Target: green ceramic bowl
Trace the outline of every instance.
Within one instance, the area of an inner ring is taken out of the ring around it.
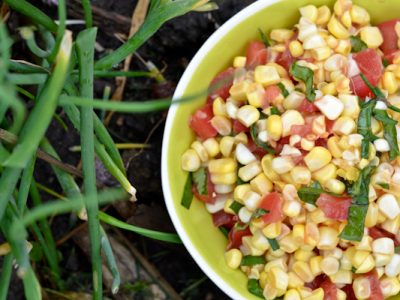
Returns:
[[[190,210],[183,208],[180,202],[187,174],[180,169],[180,157],[194,139],[194,135],[187,125],[189,117],[194,111],[205,103],[205,96],[194,101],[172,106],[168,115],[164,136],[162,158],[162,176],[164,196],[168,210],[177,231],[187,249],[200,267],[217,286],[233,299],[258,299],[246,290],[246,277],[241,271],[229,269],[224,263],[224,252],[227,241],[221,232],[213,226],[210,214],[206,210],[204,205],[198,201],[193,201]],[[212,79],[218,72],[231,65],[233,57],[240,54],[244,54],[246,46],[250,40],[258,39],[258,27],[266,31],[276,28],[290,28],[297,23],[299,16],[298,8],[308,4],[333,6],[335,0],[259,0],[246,8],[233,17],[216,31],[206,42],[198,52],[189,65],[181,79],[174,95],[175,99],[195,94],[206,89]],[[400,0],[354,0],[355,3],[367,8],[372,18],[372,24],[400,16]],[[400,299],[400,295],[395,298]]]

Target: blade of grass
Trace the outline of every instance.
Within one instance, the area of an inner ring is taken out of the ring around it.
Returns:
[[[44,58],[48,57],[51,53],[51,49],[47,50],[43,50],[36,42],[34,31],[34,28],[33,28],[29,26],[24,26],[26,27],[22,27],[19,29],[21,37],[25,40],[26,44],[31,52],[35,55],[40,58]]]
[[[91,5],[89,0],[82,0],[82,5],[84,12],[84,16],[86,28],[91,28],[93,25],[93,21]]]
[[[9,64],[10,71],[12,71],[21,74],[21,73],[28,74],[37,74],[35,73],[43,74],[47,74],[51,73],[47,69],[42,67],[23,60],[10,60],[10,66]]]
[[[11,55],[10,50],[12,45],[12,41],[9,36],[7,32],[5,24],[1,21],[0,22],[0,61],[2,66],[0,69],[0,82],[4,82],[5,75],[7,74],[9,68]]]
[[[48,62],[53,62],[56,58],[59,52],[60,47],[63,42],[64,36],[65,36],[66,22],[66,5],[65,0],[58,0],[58,5],[57,3],[58,11],[58,25],[56,37],[55,41],[54,46],[51,53],[48,58]]]
[[[99,219],[105,223],[116,227],[134,232],[143,236],[157,240],[173,243],[181,244],[182,243],[178,235],[173,233],[168,233],[156,231],[148,229],[135,226],[121,221],[103,212],[99,212]]]
[[[36,160],[36,156],[33,156],[25,169],[23,170],[19,187],[16,205],[21,215],[23,215],[26,208],[27,199],[28,197],[31,184]]]
[[[113,281],[111,290],[113,294],[117,294],[118,292],[121,280],[120,279],[120,275],[114,255],[111,245],[106,233],[102,227],[100,227],[102,249],[106,258],[108,266],[109,269],[113,277]]]
[[[0,300],[6,300],[9,289],[9,288],[13,266],[13,259],[14,261],[13,255],[9,252],[4,258],[2,266],[2,271],[0,275]]]
[[[27,1],[23,0],[4,0],[4,2],[8,4],[12,9],[26,16],[30,19],[35,23],[41,25],[47,29],[52,32],[56,32],[57,31],[57,27],[56,23],[39,9]]]
[[[17,134],[20,130],[23,125],[25,118],[26,113],[26,109],[24,105],[21,101],[17,96],[13,86],[7,85],[0,85],[0,102],[7,105],[7,103],[13,112],[13,125],[9,129],[10,132]],[[0,123],[2,118],[0,116]]]
[[[95,65],[95,69],[109,69],[123,60],[129,55],[133,53],[146,41],[166,22],[171,19],[189,12],[199,0],[174,0],[176,1],[167,0],[156,4],[152,3],[150,10],[145,21],[136,34],[132,36],[129,40],[113,52],[97,61]]]
[[[0,220],[2,220],[5,212],[5,210],[15,188],[22,171],[22,169],[18,168],[10,168],[8,167],[3,170],[1,174],[0,181]]]
[[[37,73],[31,74],[27,74],[9,73],[7,76],[7,80],[11,83],[15,85],[32,85],[43,84],[47,81],[48,75],[43,73],[44,74]]]
[[[20,134],[18,143],[10,156],[4,163],[5,166],[24,168],[38,147],[40,142],[43,137],[50,122],[57,106],[57,101],[67,75],[66,71],[68,67],[72,44],[71,32],[67,32],[64,37],[63,42],[58,55],[56,65],[53,73],[36,102],[34,107],[27,120],[26,121]]]
[[[91,251],[92,270],[93,278],[93,295],[94,299],[102,299],[102,268],[101,253],[100,230],[100,226],[98,218],[98,204],[96,200],[97,191],[96,184],[95,162],[94,141],[93,108],[89,106],[81,108],[81,125],[80,129],[81,137],[81,143],[82,151],[81,151],[83,170],[83,182],[85,195],[89,201],[85,202],[88,218],[88,222]],[[97,28],[91,28],[80,32],[76,41],[76,48],[78,57],[80,90],[83,97],[93,98],[93,74],[94,52],[94,45],[96,38]]]

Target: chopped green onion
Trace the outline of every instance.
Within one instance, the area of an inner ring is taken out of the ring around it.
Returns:
[[[263,31],[259,28],[258,29],[260,36],[261,39],[266,48],[270,47],[271,45],[271,44],[269,40]]]
[[[278,241],[275,239],[271,239],[267,238],[268,241],[270,245],[272,250],[275,251],[280,249],[280,247]]]
[[[259,208],[252,214],[252,218],[258,218],[264,216],[264,215],[269,213],[271,211],[267,210],[260,208]]]
[[[247,255],[243,257],[240,264],[242,266],[251,266],[261,264],[265,264],[266,262],[266,260],[264,256],[257,256]]]
[[[229,208],[233,210],[232,211],[236,212],[234,213],[237,214],[238,214],[239,211],[244,205],[236,201],[233,201]]]
[[[247,284],[247,288],[250,293],[260,298],[264,299],[263,292],[263,290],[260,285],[257,279],[249,279]]]
[[[280,89],[282,93],[282,95],[286,98],[289,94],[289,93],[285,86],[280,82],[280,83],[277,84],[277,85]]]
[[[228,237],[229,233],[228,229],[226,227],[222,226],[218,227],[221,232],[223,233],[225,237]]]
[[[189,209],[191,205],[193,199],[192,186],[193,184],[192,179],[192,175],[191,173],[189,174],[184,187],[183,194],[181,201],[181,205],[187,209]]]
[[[352,49],[351,50],[352,53],[356,53],[366,49],[368,49],[368,47],[359,37],[355,36],[351,36],[350,39]]]
[[[241,230],[245,230],[248,226],[248,224],[244,223],[237,222],[234,226],[235,229],[239,231]]]
[[[309,68],[301,66],[296,62],[295,62],[291,65],[290,70],[290,74],[296,78],[296,79],[301,80],[305,83],[306,87],[306,97],[309,102],[314,102],[316,95],[315,91],[313,87],[313,80],[314,72]]]
[[[192,173],[192,178],[197,190],[200,195],[208,195],[207,178],[207,173],[205,167],[201,168],[195,172]]]

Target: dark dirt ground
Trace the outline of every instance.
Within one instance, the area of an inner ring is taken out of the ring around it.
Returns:
[[[166,210],[161,187],[160,168],[162,136],[166,112],[137,115],[115,114],[110,123],[110,129],[116,142],[143,143],[154,128],[154,133],[148,141],[152,148],[141,151],[124,151],[123,156],[128,166],[128,176],[138,190],[138,200],[137,205],[128,204],[121,210],[113,208],[107,211],[134,224],[154,229],[173,231],[173,227]],[[168,88],[159,87],[152,79],[128,79],[123,99],[130,100],[140,100],[153,99],[160,94],[172,95],[173,87],[178,81],[190,60],[208,37],[226,20],[242,8],[250,4],[254,0],[224,0],[219,2],[219,10],[207,13],[192,13],[169,22],[137,52],[146,60],[150,60],[161,69],[165,67],[164,76],[170,83]],[[181,296],[185,299],[228,299],[202,272],[184,248],[152,241],[133,234],[123,232],[129,241],[153,264],[178,294],[184,292]],[[60,264],[64,268],[63,275],[69,290],[90,292],[91,277],[88,259],[72,238],[61,244],[58,248],[62,257]],[[80,159],[79,154],[70,152],[68,147],[79,144],[79,137],[68,122],[69,131],[65,132],[57,122],[53,122],[47,135],[65,162],[76,166]],[[114,49],[120,45],[113,33],[129,33],[129,23],[115,21],[116,19],[99,18],[94,17],[99,28],[98,43],[106,49]],[[136,0],[91,0],[93,5],[109,13],[115,13],[126,18],[130,22],[132,12],[136,4]],[[56,239],[60,239],[79,224],[68,216],[61,216],[53,219],[52,228]],[[60,192],[49,166],[39,161],[38,172],[34,175],[37,181]],[[19,280],[14,276],[8,299],[23,299],[23,289]],[[77,0],[68,1],[68,14],[71,19],[78,18],[81,13]],[[10,30],[17,36],[15,30],[26,21],[13,14],[9,22]],[[115,85],[113,80],[96,80],[96,96],[101,97],[105,85]],[[37,0],[31,2],[39,6],[50,15],[56,16],[56,9]],[[42,285],[46,286],[46,267],[38,261],[36,268],[41,274]],[[14,53],[23,58],[26,50],[20,42],[14,46]],[[138,59],[134,58],[131,65],[131,70],[146,70]],[[99,176],[99,180],[112,185],[107,175]],[[75,30],[80,27],[70,27]],[[117,211],[123,212],[119,216]]]

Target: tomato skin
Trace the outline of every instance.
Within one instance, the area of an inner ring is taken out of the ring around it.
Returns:
[[[300,135],[301,137],[305,137],[308,135],[313,133],[312,130],[312,124],[306,124],[304,125],[292,125],[290,131],[290,135]]]
[[[394,19],[382,23],[378,25],[378,27],[381,31],[384,42],[383,43],[380,47],[382,51],[386,54],[389,52],[393,50],[397,50],[398,48],[397,42],[398,38],[395,28],[396,23],[400,21],[400,19]]]
[[[279,53],[277,57],[275,62],[283,67],[289,72],[291,64],[295,61],[295,59],[291,54],[289,49],[287,45],[286,47],[286,50],[283,52]]]
[[[248,131],[249,133],[250,128],[245,126],[241,122],[236,119],[234,120],[233,121],[233,132],[236,134],[243,132],[247,133]]]
[[[318,107],[314,105],[314,104],[310,102],[306,99],[303,100],[303,101],[297,109],[299,112],[306,113],[312,113],[319,112],[319,111]]]
[[[374,270],[364,275],[368,278],[370,285],[371,293],[370,300],[384,300],[384,298],[380,285],[380,283],[376,270]]]
[[[348,284],[341,289],[341,290],[345,292],[347,297],[346,296],[346,300],[357,300],[357,298],[356,297],[353,289],[352,284]]]
[[[189,126],[200,138],[205,139],[209,138],[214,137],[218,134],[217,133],[216,129],[212,126],[210,121],[213,117],[213,113],[212,106],[211,104],[206,104],[205,106],[199,109],[190,117],[189,122]]]
[[[267,87],[266,86],[264,98],[265,100],[261,107],[263,109],[268,107],[270,103],[272,103],[281,93],[281,92],[280,88],[276,85],[271,85]]]
[[[324,291],[324,300],[337,300],[337,289],[335,284],[333,284],[329,278],[330,277],[327,277],[324,282],[322,282],[320,286]]]
[[[400,50],[393,50],[386,53],[385,52],[384,58],[387,60],[389,64],[392,64],[394,59],[395,59],[395,57],[400,55]]]
[[[233,67],[229,67],[229,68],[217,74],[211,82],[210,85],[211,88],[215,87],[215,90],[210,91],[210,93],[207,99],[207,103],[212,103],[212,101],[218,97],[222,97],[225,101],[230,95],[229,91],[233,83],[234,72],[235,70]]]
[[[244,228],[246,229],[239,230],[234,226],[229,232],[228,237],[229,243],[228,241],[227,250],[229,250],[234,248],[238,249],[242,244],[242,239],[244,236],[248,236],[252,235],[250,230],[249,227]]]
[[[229,229],[231,229],[234,225],[237,222],[238,218],[236,215],[228,214],[222,210],[212,214],[213,223],[215,227],[225,226],[226,227]]]
[[[273,192],[269,194],[265,196],[264,196],[259,207],[259,208],[264,209],[269,211],[270,212],[266,214],[261,217],[264,223],[268,224],[278,222],[283,220],[284,216],[282,210],[283,201],[280,195],[276,192]]]
[[[267,49],[264,44],[260,41],[251,41],[247,49],[246,62],[246,66],[252,69],[259,65],[263,65],[267,63],[268,56]]]
[[[206,203],[213,204],[214,204],[216,200],[216,196],[214,184],[211,181],[211,177],[209,173],[207,171],[207,190],[208,194],[207,195],[203,195],[199,194],[195,185],[193,185],[192,190],[193,193],[196,198],[201,201]]]
[[[349,197],[336,197],[331,195],[325,194],[321,194],[316,203],[319,208],[323,211],[326,217],[333,219],[342,221],[346,221],[348,217],[348,210],[351,204],[352,199]]]

